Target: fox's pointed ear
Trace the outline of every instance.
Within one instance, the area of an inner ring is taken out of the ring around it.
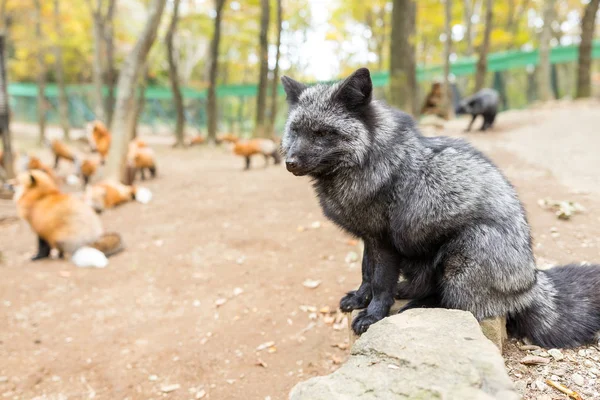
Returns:
[[[369,70],[366,68],[360,68],[342,82],[332,97],[334,99],[340,101],[348,107],[353,108],[359,107],[367,105],[371,102],[373,87]]]
[[[35,186],[37,182],[35,176],[31,173],[29,174],[30,180],[30,186]]]
[[[282,76],[281,81],[287,96],[286,100],[292,105],[298,103],[299,98],[301,94],[307,87],[307,86],[287,76]]]

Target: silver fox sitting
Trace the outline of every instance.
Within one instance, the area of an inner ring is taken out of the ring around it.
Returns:
[[[399,312],[418,307],[442,307],[469,311],[479,320],[496,316],[506,316],[510,334],[545,347],[571,347],[593,341],[600,328],[600,266],[567,265],[543,271],[536,268],[529,227],[524,209],[513,187],[490,160],[464,140],[445,137],[423,137],[409,115],[372,99],[372,83],[369,71],[363,67],[343,81],[332,85],[306,86],[286,76],[281,78],[290,108],[282,143],[287,169],[295,175],[311,177],[325,215],[346,231],[362,239],[365,244],[360,288],[342,297],[340,305],[343,312],[364,308],[353,322],[353,330],[360,335],[371,325],[387,316],[395,298],[413,299]]]

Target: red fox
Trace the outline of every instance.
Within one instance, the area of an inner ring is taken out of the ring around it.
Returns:
[[[79,174],[83,181],[84,187],[88,185],[90,179],[96,172],[98,168],[101,161],[96,160],[89,158],[87,158],[80,161],[76,159],[75,163],[77,167]]]
[[[115,233],[104,234],[101,222],[94,210],[77,197],[72,195],[61,192],[55,183],[45,172],[38,170],[20,173],[17,178],[10,183],[15,193],[14,198],[19,216],[28,222],[33,231],[38,235],[38,252],[31,260],[40,260],[50,256],[51,249],[56,248],[59,252],[59,257],[64,258],[65,253],[72,255],[72,259],[78,266],[91,266],[104,267],[107,262],[106,257],[123,250],[124,246],[120,235]],[[91,249],[101,250],[101,254]]]
[[[228,138],[222,140],[232,142],[234,145],[233,150],[234,154],[245,157],[246,163],[245,169],[248,170],[250,167],[250,157],[256,154],[262,154],[265,159],[265,167],[268,166],[269,157],[273,158],[275,164],[279,164],[281,160],[277,144],[273,140],[260,138],[248,139],[247,140],[228,137]]]
[[[135,180],[138,171],[140,172],[142,181],[146,179],[145,174],[146,168],[150,173],[153,179],[155,177],[157,172],[154,152],[146,143],[146,142],[140,139],[135,139],[130,142],[127,157],[128,181],[127,183],[132,184]]]
[[[206,142],[206,138],[203,136],[198,135],[196,136],[195,136],[190,139],[189,146],[191,146],[203,144]]]
[[[148,189],[144,188],[139,188],[135,186],[125,185],[119,182],[111,180],[105,180],[87,187],[84,198],[87,204],[91,206],[96,212],[100,213],[108,208],[112,208],[124,203],[134,200],[144,204],[148,203],[151,199],[152,195]]]
[[[76,156],[74,151],[65,143],[58,139],[55,139],[51,141],[50,140],[49,145],[55,157],[54,169],[58,168],[59,161],[62,159],[69,161],[74,162]]]
[[[111,134],[106,127],[101,121],[96,120],[92,124],[92,131],[91,140],[92,150],[98,152],[101,157],[101,164],[104,164],[110,148],[112,138]]]
[[[40,170],[46,173],[56,184],[61,184],[58,178],[54,172],[49,166],[44,163],[37,157],[33,155],[27,155],[25,159],[26,165],[25,163],[25,167],[28,171],[35,170]]]

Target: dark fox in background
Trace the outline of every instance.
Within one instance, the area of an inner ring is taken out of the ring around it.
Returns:
[[[484,121],[480,129],[481,131],[485,131],[493,125],[496,117],[499,101],[499,95],[497,91],[488,88],[484,88],[471,96],[461,100],[455,111],[457,115],[466,114],[470,114],[472,119],[465,131],[469,132],[476,118],[480,115],[483,117]]]
[[[353,322],[353,330],[360,335],[372,324],[387,316],[395,297],[412,299],[402,310],[419,307],[442,307],[470,311],[478,320],[501,315],[507,316],[509,330],[512,335],[546,347],[570,347],[592,341],[600,328],[600,266],[569,265],[544,271],[536,269],[528,222],[515,190],[492,162],[465,141],[446,137],[423,137],[410,116],[372,99],[372,85],[369,70],[362,68],[341,83],[308,87],[287,77],[282,78],[289,105],[289,113],[282,142],[287,170],[298,176],[307,175],[311,177],[325,215],[348,232],[364,240],[365,245],[361,286],[341,299],[342,311],[365,308]]]

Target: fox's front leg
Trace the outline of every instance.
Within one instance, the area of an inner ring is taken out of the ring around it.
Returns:
[[[344,312],[350,312],[356,309],[361,309],[367,307],[372,298],[371,280],[372,272],[372,264],[369,253],[369,246],[365,240],[363,255],[362,266],[362,281],[360,286],[357,290],[349,292],[340,300],[340,309]]]
[[[372,298],[367,308],[360,313],[353,321],[352,326],[354,332],[360,335],[366,331],[372,324],[388,316],[390,309],[394,302],[394,297],[400,272],[401,258],[400,254],[395,250],[391,244],[375,242],[370,249],[372,264],[372,273],[371,280]]]

